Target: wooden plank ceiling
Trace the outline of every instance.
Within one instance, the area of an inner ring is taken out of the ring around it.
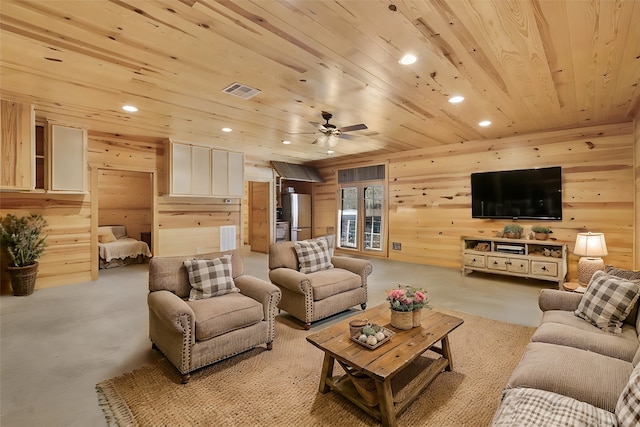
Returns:
[[[640,108],[640,1],[490,1],[486,0],[448,1],[293,1],[133,0],[15,1],[0,1],[0,96],[34,104],[38,115],[87,125],[92,131],[149,137],[170,137],[244,152],[250,157],[299,163],[327,158],[327,147],[311,144],[319,134],[310,122],[323,122],[321,111],[333,112],[331,123],[341,127],[365,122],[369,129],[351,132],[353,139],[340,139],[332,156],[395,152],[478,139],[504,137],[526,132],[632,120]],[[261,94],[247,100],[220,92],[235,81],[260,90]],[[412,66],[397,63],[406,52],[419,58]],[[446,102],[451,95],[464,95],[465,101],[457,106]],[[120,110],[124,103],[139,107],[137,114]],[[484,128],[477,125],[483,119],[493,123]],[[230,134],[221,131],[222,126],[234,129]]]

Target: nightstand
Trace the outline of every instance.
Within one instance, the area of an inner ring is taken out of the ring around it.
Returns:
[[[569,281],[562,284],[562,289],[566,291],[574,292],[579,293],[583,293],[586,291],[586,287],[581,286],[577,281]]]
[[[147,243],[148,247],[149,247],[150,251],[152,251],[151,240],[151,232],[141,232],[140,235],[140,240],[146,243]]]

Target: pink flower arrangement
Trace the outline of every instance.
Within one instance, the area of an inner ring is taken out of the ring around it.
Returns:
[[[388,291],[387,299],[390,303],[391,310],[407,312],[423,309],[427,305],[429,301],[427,293],[425,290],[409,286],[400,285],[399,288]]]

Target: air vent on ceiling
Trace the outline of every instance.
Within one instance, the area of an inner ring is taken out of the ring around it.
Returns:
[[[248,99],[262,92],[258,89],[252,88],[248,86],[236,82],[221,91],[244,99]]]

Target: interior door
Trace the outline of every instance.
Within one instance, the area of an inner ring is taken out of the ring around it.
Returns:
[[[249,243],[253,252],[268,253],[270,232],[269,186],[269,182],[261,182],[249,181]]]

